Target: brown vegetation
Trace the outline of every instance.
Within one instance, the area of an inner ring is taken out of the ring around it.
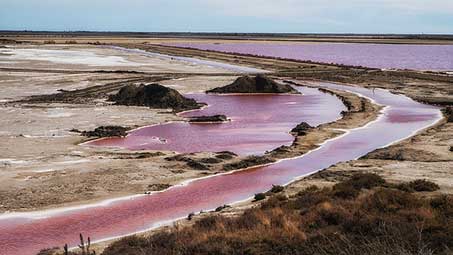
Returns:
[[[406,183],[403,183],[397,186],[398,189],[408,192],[430,192],[439,190],[441,188],[437,184],[427,180],[417,180]]]
[[[246,210],[243,214],[237,217],[215,216],[204,217],[191,226],[164,231],[148,237],[140,237],[136,236],[125,238],[109,246],[102,254],[107,255],[172,254],[380,254],[448,254],[453,247],[453,197],[444,195],[428,199],[419,197],[415,194],[391,188],[381,177],[371,174],[354,175],[350,180],[340,183],[334,189],[311,187],[290,198],[279,194],[272,196],[259,207]],[[356,191],[356,196],[338,196],[338,188],[347,186]]]

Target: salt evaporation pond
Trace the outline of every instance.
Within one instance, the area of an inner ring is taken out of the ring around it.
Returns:
[[[120,147],[132,150],[163,150],[187,153],[206,151],[215,152],[228,150],[241,155],[260,154],[283,145],[290,145],[295,138],[288,132],[303,120],[313,126],[337,120],[341,117],[340,112],[346,109],[341,101],[335,96],[323,93],[314,88],[296,87],[303,95],[277,95],[273,94],[243,95],[190,94],[186,96],[208,104],[206,108],[181,114],[182,117],[209,116],[220,114],[225,115],[232,120],[226,123],[210,124],[199,124],[183,122],[168,123],[146,127],[130,132],[126,138],[109,138],[96,140],[85,144],[92,146]]]
[[[371,44],[349,43],[173,43],[164,45],[179,47],[185,47],[206,50],[262,56],[283,58],[326,63],[333,63],[384,69],[405,69],[420,70],[449,71],[453,71],[453,45],[418,45],[396,44]]]
[[[194,180],[184,185],[176,186],[165,191],[146,196],[141,196],[115,201],[110,201],[83,207],[57,209],[53,211],[43,211],[0,215],[0,254],[17,255],[31,255],[45,247],[61,246],[65,243],[77,245],[79,232],[97,241],[130,234],[150,229],[186,216],[190,213],[209,210],[221,205],[228,204],[250,198],[254,194],[268,190],[275,184],[283,185],[302,177],[343,161],[353,160],[372,151],[413,135],[416,132],[432,125],[442,118],[438,108],[416,102],[402,95],[395,95],[385,90],[372,91],[362,88],[331,84],[322,84],[326,87],[354,92],[370,98],[385,106],[378,119],[363,127],[350,130],[344,135],[326,142],[319,148],[299,157],[281,161],[275,164]]]
[[[81,64],[91,66],[139,66],[144,64],[126,60],[124,57],[116,56],[110,56],[100,55],[94,52],[78,50],[48,49],[26,48],[11,48],[0,49],[0,54],[6,54],[0,59],[5,59],[9,61],[14,60],[25,60],[48,61],[61,64]]]

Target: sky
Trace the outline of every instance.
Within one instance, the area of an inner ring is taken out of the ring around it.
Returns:
[[[453,0],[0,0],[0,30],[38,30],[61,31],[126,31],[159,32],[262,32],[274,33],[278,32],[293,33],[428,33],[453,34]]]

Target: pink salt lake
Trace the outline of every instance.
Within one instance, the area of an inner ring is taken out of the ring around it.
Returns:
[[[362,66],[385,69],[403,69],[424,70],[447,71],[453,71],[453,45],[422,45],[392,44],[349,43],[240,43],[174,43],[167,46],[185,47],[206,50],[271,57],[301,60],[305,61],[309,60],[317,62],[342,64],[356,66]]]

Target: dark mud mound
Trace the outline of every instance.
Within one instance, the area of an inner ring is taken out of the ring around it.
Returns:
[[[239,78],[231,84],[226,86],[217,88],[207,91],[207,93],[269,93],[284,93],[299,94],[299,92],[289,85],[279,84],[271,79],[263,75],[257,75],[256,77],[244,76]]]
[[[147,106],[151,108],[167,109],[170,108],[177,112],[189,110],[197,109],[202,105],[197,103],[194,99],[190,99],[183,96],[176,90],[157,84],[143,85],[138,86],[130,85],[121,88],[117,94],[109,97],[109,101],[114,101],[116,105],[139,106]]]
[[[299,124],[296,127],[291,130],[292,133],[296,133],[299,137],[300,136],[306,135],[306,132],[314,128],[306,122],[303,122]]]
[[[214,123],[221,122],[219,123],[229,121],[229,119],[224,115],[215,115],[211,116],[205,116],[191,117],[189,120],[190,123],[209,123],[216,122]]]
[[[83,136],[92,137],[124,137],[126,136],[129,129],[124,127],[118,126],[102,126],[97,128],[93,131],[85,131],[81,132],[82,137]]]

